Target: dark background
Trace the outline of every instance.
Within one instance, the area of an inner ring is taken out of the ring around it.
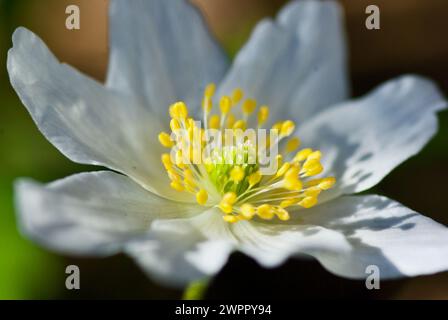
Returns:
[[[7,49],[11,46],[11,34],[17,26],[24,25],[42,37],[58,58],[73,65],[84,72],[102,81],[107,67],[107,0],[0,0],[0,299],[103,298],[180,298],[182,292],[159,286],[145,277],[128,257],[119,256],[103,259],[74,259],[53,254],[24,239],[17,231],[13,205],[12,183],[17,177],[28,176],[40,181],[52,181],[73,173],[93,169],[71,163],[44,139],[9,85],[5,66]],[[448,0],[345,0],[341,2],[345,8],[349,44],[352,86],[355,97],[364,94],[382,82],[404,73],[418,73],[434,79],[446,94],[448,90]],[[206,294],[209,298],[237,297],[254,298],[295,298],[312,297],[412,299],[448,299],[448,273],[381,283],[381,290],[367,291],[363,281],[350,281],[328,274],[318,263],[292,260],[278,269],[266,270],[259,267],[255,262],[240,254],[234,254],[227,265],[211,284]],[[446,198],[446,182],[448,178],[448,150],[446,141],[448,136],[448,112],[440,114],[440,131],[428,146],[418,155],[396,169],[371,192],[384,194],[444,224],[448,224],[448,202]],[[215,34],[230,56],[234,55],[248,37],[255,23],[264,16],[273,16],[286,1],[280,0],[196,0]],[[65,7],[69,4],[78,4],[81,10],[81,30],[69,31],[65,29]],[[65,289],[65,266],[75,264],[81,268],[81,290],[72,292]],[[365,8],[371,4],[379,5],[381,12],[381,30],[370,31],[365,28]]]

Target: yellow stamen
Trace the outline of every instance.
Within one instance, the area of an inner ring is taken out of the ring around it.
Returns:
[[[244,114],[249,115],[255,110],[256,106],[256,101],[253,99],[248,99],[244,101],[242,108]]]
[[[260,172],[259,171],[252,173],[249,177],[249,184],[251,187],[257,184],[261,180],[262,176]]]
[[[217,86],[213,83],[211,83],[207,85],[204,92],[204,97],[208,98],[212,98],[215,93],[216,87]]]
[[[227,114],[230,110],[232,105],[231,103],[231,99],[229,97],[225,96],[221,98],[220,103],[220,109],[223,115]]]
[[[202,99],[203,117],[202,122],[196,122],[194,118],[189,118],[187,105],[180,100],[169,107],[171,133],[162,132],[158,135],[159,143],[172,150],[161,155],[161,161],[170,180],[170,186],[179,192],[188,192],[201,205],[220,208],[223,214],[223,220],[232,223],[257,217],[267,220],[275,218],[282,221],[290,220],[289,206],[293,210],[301,210],[315,206],[321,193],[333,187],[336,182],[334,177],[314,178],[324,171],[321,161],[322,155],[320,151],[308,148],[297,151],[292,161],[290,153],[296,151],[300,145],[299,137],[286,138],[292,135],[296,127],[294,122],[290,120],[278,122],[271,127],[279,135],[274,137],[270,131],[265,146],[252,141],[243,132],[245,139],[241,142],[233,137],[227,137],[226,129],[234,129],[233,134],[240,134],[239,129],[244,131],[250,123],[255,123],[258,129],[267,123],[269,115],[269,107],[264,104],[254,116],[257,106],[257,101],[251,98],[243,100],[244,94],[240,88],[235,89],[227,96],[220,96],[217,101],[221,113],[212,115],[216,86],[212,83],[205,88]],[[263,169],[259,152],[265,152],[274,159],[277,171],[268,173],[264,179],[261,173]],[[203,123],[205,128],[218,130],[222,135],[218,144],[209,151],[209,139],[201,125]],[[236,119],[231,109],[240,104],[244,116],[240,119]],[[186,129],[186,134],[179,133],[178,129]],[[227,140],[238,144],[228,146]],[[282,150],[281,154],[272,154],[278,149]],[[253,158],[255,162],[248,161]]]
[[[196,197],[197,202],[201,205],[205,205],[208,199],[208,194],[205,189],[201,189],[199,190],[201,191],[197,192]]]
[[[292,138],[291,138],[287,143],[285,148],[287,153],[293,152],[294,151],[299,147],[300,143],[300,139],[296,137]]]
[[[211,111],[213,107],[213,103],[211,99],[209,98],[204,98],[203,100],[202,107],[205,113],[207,114]]]
[[[280,177],[284,175],[290,167],[290,163],[288,162],[287,162],[283,164],[277,172],[276,175],[276,177]]]
[[[285,208],[290,206],[296,203],[296,199],[292,198],[290,198],[292,199],[284,200],[280,203],[280,207]]]
[[[246,122],[243,120],[239,120],[235,122],[233,126],[233,129],[238,129],[245,130],[246,128]]]
[[[258,114],[258,125],[261,126],[266,122],[269,116],[269,107],[267,106],[262,106],[259,111]]]
[[[295,125],[293,121],[289,120],[288,120],[284,122],[283,122],[281,126],[280,133],[281,136],[287,136],[291,135],[295,128]]]
[[[236,216],[232,215],[227,215],[223,216],[223,218],[226,222],[230,223],[234,223],[238,222],[238,218]]]
[[[165,147],[170,148],[174,146],[174,142],[170,140],[172,139],[171,138],[169,134],[165,132],[161,132],[158,137],[160,143]]]
[[[252,204],[247,203],[245,204],[243,204],[240,209],[241,211],[241,215],[246,219],[251,219],[255,214],[255,209]]]
[[[236,120],[234,115],[231,113],[230,112],[227,116],[227,125],[226,127],[228,128],[232,128]]]
[[[308,148],[307,148],[299,151],[296,155],[293,160],[299,162],[306,160],[308,156],[312,153],[312,149]]]
[[[209,124],[209,128],[214,129],[219,129],[220,125],[220,116],[218,115],[214,115],[210,117]]]
[[[172,168],[172,164],[173,166],[170,155],[165,153],[166,154],[162,154],[161,159],[163,164],[165,168],[165,169],[169,170],[168,169]]]
[[[322,151],[317,150],[312,152],[308,155],[307,160],[320,160],[322,155],[321,152]]]
[[[309,159],[303,164],[303,168],[302,171],[303,171],[305,176],[313,176],[319,174],[323,171],[323,167],[318,160],[313,159]]]
[[[171,187],[177,191],[181,192],[184,191],[184,187],[183,186],[180,182],[176,181],[172,181],[170,185]]]
[[[178,120],[173,118],[174,119],[171,119],[170,123],[170,127],[172,131],[173,131],[177,130],[181,128],[181,126]]]
[[[228,213],[232,213],[233,209],[233,205],[236,201],[237,197],[235,193],[233,192],[229,192],[225,194],[224,194],[219,205],[220,208],[223,212]]]
[[[239,103],[243,97],[244,95],[243,91],[239,88],[237,88],[233,91],[232,96],[232,102],[234,105]]]
[[[290,218],[289,212],[283,208],[279,207],[275,209],[275,213],[280,220],[285,221],[289,220]]]
[[[170,108],[170,114],[172,118],[180,119],[181,120],[185,120],[188,116],[188,109],[185,103],[183,102],[175,102]]]
[[[240,182],[244,178],[245,174],[244,170],[239,166],[237,166],[233,168],[230,173],[230,179],[236,183]]]
[[[317,198],[315,197],[307,197],[298,203],[301,206],[305,208],[310,208],[317,204]]]
[[[260,205],[262,206],[257,207],[257,215],[261,218],[267,220],[271,220],[274,216],[274,211],[271,206],[267,204]]]
[[[271,129],[274,130],[278,131],[280,133],[283,123],[284,122],[278,122],[274,124]]]
[[[328,177],[321,179],[321,181],[318,186],[319,186],[319,188],[323,190],[327,190],[333,187],[336,182],[336,179],[333,177]]]

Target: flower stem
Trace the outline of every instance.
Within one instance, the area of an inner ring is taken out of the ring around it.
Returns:
[[[194,281],[189,284],[185,289],[183,293],[182,299],[185,300],[201,300],[204,296],[206,292],[209,282],[210,279],[204,279],[202,280]]]

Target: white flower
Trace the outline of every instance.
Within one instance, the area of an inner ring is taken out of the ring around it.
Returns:
[[[106,85],[101,84],[58,61],[39,38],[24,28],[17,29],[13,36],[14,45],[8,56],[8,69],[12,85],[41,131],[62,153],[75,162],[103,166],[115,170],[77,174],[44,186],[26,179],[16,183],[16,199],[21,229],[30,238],[54,250],[77,255],[104,256],[122,252],[129,254],[155,279],[171,285],[184,285],[190,281],[213,275],[221,269],[232,251],[238,250],[252,257],[265,267],[277,266],[290,256],[314,257],[329,271],[348,278],[364,278],[367,265],[378,265],[383,279],[434,273],[448,269],[448,232],[445,227],[385,197],[374,195],[352,196],[372,187],[400,163],[419,152],[437,130],[437,112],[447,106],[445,100],[431,81],[415,76],[405,76],[388,82],[364,97],[343,103],[348,97],[345,47],[340,8],[335,2],[293,1],[283,9],[275,21],[266,19],[259,23],[250,39],[229,68],[221,50],[211,37],[197,11],[184,0],[112,0],[110,8],[110,62]],[[320,150],[326,176],[335,176],[337,182],[332,189],[322,192],[318,205],[305,210],[291,209],[287,221],[256,219],[226,222],[220,209],[213,203],[205,207],[197,204],[191,194],[172,189],[160,159],[164,149],[156,140],[160,131],[166,130],[169,122],[167,107],[177,101],[185,101],[193,114],[199,116],[204,87],[212,82],[217,84],[216,96],[223,97],[239,87],[248,96],[270,106],[270,119],[291,119],[298,124],[297,134],[305,145]]]

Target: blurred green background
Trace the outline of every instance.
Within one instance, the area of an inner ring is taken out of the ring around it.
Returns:
[[[20,235],[16,227],[12,186],[15,179],[24,176],[45,182],[50,181],[91,168],[74,164],[61,155],[39,132],[10,86],[5,66],[7,50],[11,45],[11,34],[17,26],[23,25],[40,35],[58,57],[99,80],[103,80],[107,66],[107,0],[0,0],[0,299],[105,298],[179,298],[182,292],[161,287],[146,278],[130,259],[120,256],[104,259],[75,259],[56,255],[40,248]],[[438,82],[444,92],[448,94],[448,44],[446,40],[448,4],[446,0],[379,0],[374,2],[381,8],[381,31],[369,31],[364,28],[365,10],[370,1],[341,1],[346,10],[346,20],[350,50],[350,62],[354,96],[364,94],[381,82],[403,73],[418,73],[432,78]],[[235,253],[221,273],[212,283],[207,294],[209,298],[236,297],[339,297],[448,299],[448,273],[382,283],[382,290],[366,293],[362,282],[344,280],[328,274],[315,262],[290,261],[286,265],[274,270],[263,270],[247,257]],[[373,191],[387,195],[444,224],[448,225],[448,203],[446,199],[446,182],[448,178],[448,112],[440,115],[440,132],[423,152],[398,168]],[[233,56],[248,37],[253,26],[260,18],[274,14],[286,2],[282,0],[195,0],[229,55]],[[78,4],[81,10],[81,31],[69,31],[65,29],[65,7],[69,4]],[[65,289],[65,266],[76,263],[81,269],[81,290],[73,292]]]

